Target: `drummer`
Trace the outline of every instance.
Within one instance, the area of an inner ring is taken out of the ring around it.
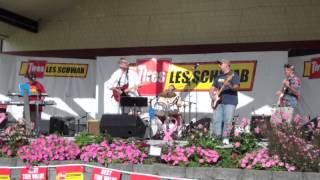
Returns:
[[[182,105],[181,97],[175,92],[176,90],[175,86],[172,84],[170,85],[169,85],[168,89],[162,92],[158,95],[158,102],[165,103],[167,107],[168,115],[170,117],[172,117],[178,120],[178,126],[180,127],[182,124],[182,120],[181,115],[179,111],[179,109]]]

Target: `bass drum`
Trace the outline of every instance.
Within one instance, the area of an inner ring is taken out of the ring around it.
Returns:
[[[162,122],[158,117],[155,117],[155,118],[151,120],[151,137],[155,137],[157,134],[159,137],[160,131],[161,133]]]

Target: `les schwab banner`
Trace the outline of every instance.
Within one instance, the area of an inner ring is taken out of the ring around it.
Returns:
[[[30,60],[27,62],[21,62],[20,70],[19,75],[24,76],[25,76],[27,72],[30,72],[30,67],[33,67],[32,71],[36,73],[37,74],[43,74],[42,77],[69,77],[82,78],[86,78],[88,71],[88,64],[84,64],[66,63],[53,63],[47,62],[44,67],[42,66],[36,66],[35,68],[34,64],[36,64],[37,60]],[[33,66],[30,66],[30,63],[33,63]],[[44,62],[39,60],[38,60],[38,62]]]
[[[142,83],[147,84],[138,89],[141,95],[154,95],[159,93],[168,88],[172,83],[176,88],[176,90],[181,92],[186,91],[186,92],[193,91],[208,91],[212,86],[213,81],[216,76],[221,73],[218,63],[216,61],[212,61],[196,63],[171,63],[171,59],[156,59],[144,59],[138,60],[136,66],[132,67],[137,69],[136,70]],[[240,91],[251,91],[253,86],[254,80],[257,61],[255,60],[244,60],[242,61],[232,61],[231,69],[240,76]]]

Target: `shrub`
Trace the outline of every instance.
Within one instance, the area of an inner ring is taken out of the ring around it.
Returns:
[[[138,164],[143,163],[146,157],[148,157],[147,153],[145,148],[147,147],[145,143],[141,142],[134,143],[130,143],[126,141],[122,140],[116,140],[111,143],[110,145],[108,141],[104,141],[99,144],[93,144],[85,146],[82,148],[82,152],[80,158],[82,160],[86,162],[98,162],[98,163],[106,165],[114,163],[125,163]]]
[[[28,144],[27,132],[24,124],[20,123],[16,123],[18,124],[15,124],[6,128],[0,135],[0,157],[12,157],[16,156],[18,149],[23,146],[27,144]]]
[[[320,157],[320,148],[318,143],[320,136],[320,126],[318,128],[319,118],[316,123],[310,122],[309,118],[305,117],[296,116],[291,123],[287,123],[286,120],[279,119],[277,116],[273,116],[271,125],[272,127],[269,131],[268,136],[270,140],[270,150],[271,154],[279,154],[282,160],[286,162],[290,163],[296,166],[298,170],[303,171],[319,171]]]
[[[248,153],[246,153],[244,157],[240,162],[240,166],[241,168],[252,169],[256,169],[263,170],[261,169],[280,170],[285,170],[292,171],[296,170],[296,167],[290,164],[286,163],[282,161],[281,160],[280,156],[278,155],[269,156],[269,152],[267,148],[262,148],[260,150]]]
[[[169,146],[166,150],[161,157],[161,158],[165,163],[176,166],[176,165],[185,166],[207,166],[216,164],[219,159],[219,153],[211,149],[205,149],[201,147],[199,147],[193,146],[189,147]]]
[[[58,160],[76,160],[78,157],[80,153],[80,148],[72,141],[66,140],[63,138],[56,135],[48,135],[50,136],[42,137],[36,139],[29,145],[24,146],[20,148],[18,152],[18,157],[19,155],[20,159],[33,165],[35,165],[39,163],[48,163],[49,161]]]

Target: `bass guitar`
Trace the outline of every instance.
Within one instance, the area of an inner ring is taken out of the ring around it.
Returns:
[[[233,73],[227,77],[224,82],[220,89],[217,91],[214,97],[211,97],[212,99],[211,105],[214,111],[217,108],[218,104],[222,103],[221,102],[221,98],[220,96],[226,85],[226,83],[230,81],[234,77],[234,73]]]

